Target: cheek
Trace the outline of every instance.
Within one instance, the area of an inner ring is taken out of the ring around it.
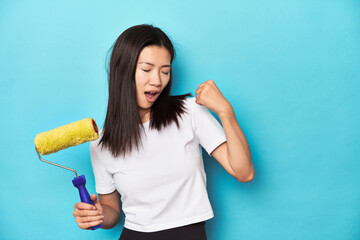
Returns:
[[[136,72],[135,75],[135,79],[136,95],[136,96],[139,101],[139,98],[140,94],[143,89],[142,79],[144,79],[140,76],[142,75]]]
[[[144,74],[143,74],[140,72],[136,72],[135,75],[135,82],[136,88],[140,88],[144,86],[146,82],[146,78],[145,78]]]
[[[170,80],[170,78],[166,77],[168,78],[165,78],[162,82],[162,89],[164,89],[166,87]]]

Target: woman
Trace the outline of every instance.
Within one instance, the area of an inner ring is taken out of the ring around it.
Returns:
[[[213,81],[206,81],[197,88],[195,98],[185,98],[189,95],[170,96],[172,77],[172,64],[175,54],[171,41],[161,30],[150,25],[138,25],[128,29],[119,36],[113,47],[110,63],[109,80],[109,100],[104,127],[100,132],[100,139],[90,144],[91,158],[99,200],[94,193],[91,197],[96,207],[83,203],[76,203],[73,215],[79,227],[85,229],[101,224],[104,229],[112,228],[117,224],[120,216],[120,192],[125,221],[124,228],[120,240],[151,239],[206,239],[205,221],[214,216],[206,190],[206,177],[203,164],[200,145],[222,165],[227,172],[243,183],[250,181],[254,178],[254,169],[247,141],[237,121],[231,104],[226,100]],[[217,121],[207,109],[211,110],[219,116],[222,126]]]

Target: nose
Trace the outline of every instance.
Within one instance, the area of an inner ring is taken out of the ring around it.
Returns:
[[[160,73],[159,73],[155,71],[154,72],[151,76],[150,81],[149,79],[149,83],[151,86],[160,87],[161,85],[161,80]]]

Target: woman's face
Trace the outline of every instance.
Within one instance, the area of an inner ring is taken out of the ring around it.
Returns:
[[[139,112],[142,122],[149,120],[150,116],[151,107],[168,83],[170,78],[171,62],[171,56],[168,50],[164,47],[152,46],[148,46],[143,49],[140,53],[137,64],[135,73],[136,95]]]

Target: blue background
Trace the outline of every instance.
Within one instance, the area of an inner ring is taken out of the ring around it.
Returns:
[[[120,236],[124,219],[112,230],[84,231],[78,228],[72,215],[73,206],[79,199],[77,191],[72,185],[73,173],[40,162],[35,152],[33,141],[36,134],[88,117],[93,117],[99,126],[103,126],[107,102],[107,85],[105,61],[108,50],[121,32],[136,24],[149,23],[162,28],[173,40],[177,53],[174,65],[175,77],[174,94],[194,92],[199,84],[209,79],[214,80],[234,108],[239,122],[250,144],[256,172],[255,179],[249,183],[236,182],[214,159],[204,155],[209,195],[216,216],[206,223],[208,239],[360,239],[360,129],[358,125],[360,120],[360,1],[353,0],[285,1],[144,1],[22,1],[0,0],[0,130],[2,134],[0,141],[0,239],[116,239]],[[48,155],[46,159],[72,167],[87,176],[89,192],[94,193],[94,181],[89,156],[89,143]]]

